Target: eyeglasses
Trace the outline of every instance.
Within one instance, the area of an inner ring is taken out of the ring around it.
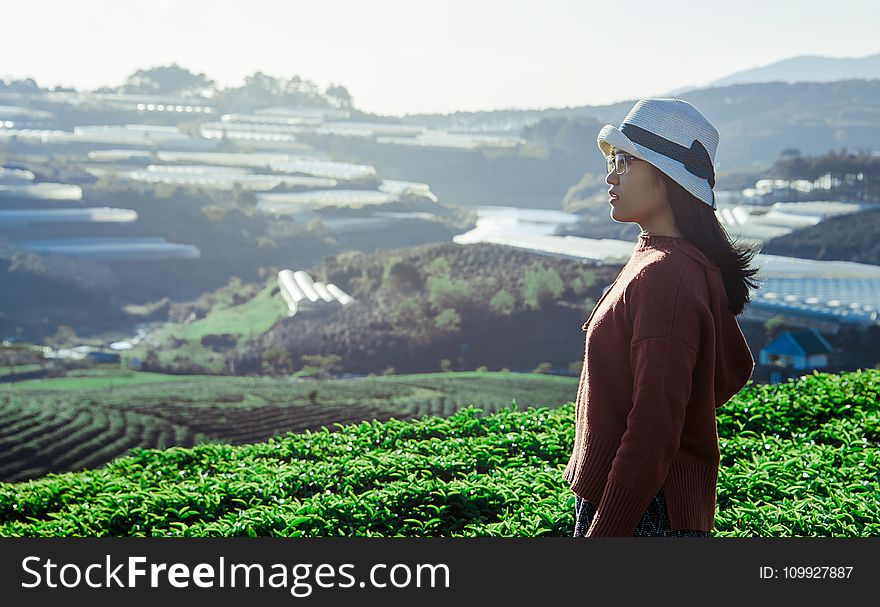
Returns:
[[[615,172],[619,175],[623,174],[627,171],[629,161],[636,161],[641,160],[634,156],[622,153],[606,156],[607,164],[607,172]]]

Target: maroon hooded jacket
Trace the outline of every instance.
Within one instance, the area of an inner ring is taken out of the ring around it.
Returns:
[[[576,402],[576,431],[572,454],[562,476],[575,493],[598,507],[586,537],[632,536],[647,507],[659,490],[663,490],[671,529],[710,531],[714,526],[717,478],[720,459],[715,412],[746,385],[756,364],[728,302],[719,267],[685,238],[641,233],[630,259],[598,302],[582,329],[586,332],[584,361]]]

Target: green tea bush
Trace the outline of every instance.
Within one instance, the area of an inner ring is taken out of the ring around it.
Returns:
[[[189,448],[138,450],[99,469],[48,476],[24,483],[0,484],[0,536],[564,536],[573,533],[573,495],[561,477],[574,437],[574,403],[555,409],[541,407],[519,410],[514,405],[490,415],[469,406],[448,417],[338,425],[338,429],[293,434],[250,445],[204,444]],[[878,449],[880,370],[868,370],[832,375],[815,373],[781,385],[748,385],[717,413],[721,454],[715,536],[880,536],[880,473]]]

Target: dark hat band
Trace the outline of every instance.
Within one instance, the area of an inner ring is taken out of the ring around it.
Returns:
[[[710,187],[714,188],[715,184],[714,168],[708,152],[701,142],[694,140],[690,148],[681,145],[631,123],[624,123],[619,130],[631,141],[677,161],[681,162],[689,172],[709,182]]]

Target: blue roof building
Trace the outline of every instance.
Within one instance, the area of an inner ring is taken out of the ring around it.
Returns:
[[[787,331],[782,333],[767,344],[760,350],[758,364],[770,367],[770,383],[778,383],[789,376],[802,375],[804,371],[825,369],[829,368],[829,354],[834,353],[834,348],[817,329],[811,328],[803,331]]]

